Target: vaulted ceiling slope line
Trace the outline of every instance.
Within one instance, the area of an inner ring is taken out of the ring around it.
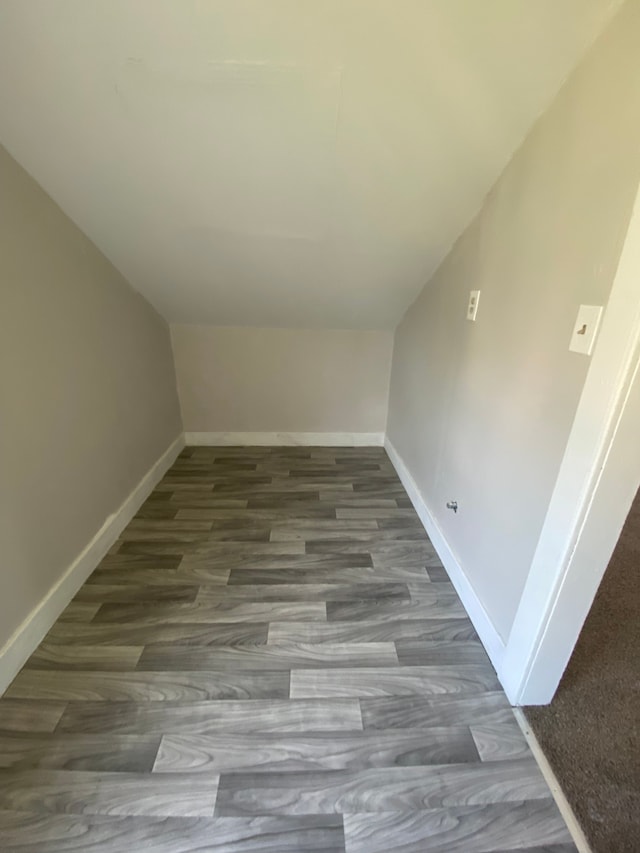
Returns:
[[[314,328],[393,328],[471,218],[536,119],[549,104],[566,77],[621,5],[619,0],[303,0],[28,0],[2,0],[0,7],[0,141],[129,280],[171,322]]]

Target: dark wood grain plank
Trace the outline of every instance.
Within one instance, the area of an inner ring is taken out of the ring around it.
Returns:
[[[47,640],[54,644],[107,645],[119,645],[124,644],[134,646],[170,644],[205,646],[217,646],[260,645],[267,642],[269,623],[265,622],[162,623],[138,624],[134,621],[125,622],[96,622],[85,625],[56,623],[47,636]],[[282,625],[288,623],[276,623]]]
[[[182,541],[175,540],[159,541],[152,540],[123,542],[119,553],[126,555],[136,555],[149,557],[160,556],[181,556],[191,555],[197,558],[194,562],[220,560],[232,557],[246,561],[247,556],[258,555],[301,555],[305,553],[305,542],[268,542],[262,533],[257,541],[246,540],[242,541],[214,541],[193,535],[189,538],[185,536]]]
[[[140,625],[160,625],[174,623],[194,623],[239,622],[262,623],[274,620],[282,621],[306,619],[316,621],[326,621],[326,606],[324,602],[231,602],[230,603],[203,601],[183,604],[146,604],[142,603],[128,604],[103,604],[94,618],[95,623],[106,622],[134,622]]]
[[[52,732],[56,727],[66,707],[65,702],[51,701],[35,701],[16,698],[4,697],[0,699],[0,732]]]
[[[58,622],[83,623],[90,622],[96,614],[100,605],[99,603],[82,602],[74,600],[68,605],[59,617]]]
[[[199,585],[189,585],[185,583],[168,585],[160,579],[160,583],[152,584],[148,583],[142,584],[139,579],[134,583],[123,583],[119,584],[115,582],[100,583],[94,578],[92,583],[86,583],[77,594],[75,600],[94,603],[119,602],[125,603],[134,602],[168,601],[172,603],[194,601],[198,595]]]
[[[356,539],[349,536],[342,536],[342,538],[306,540],[306,554],[356,554],[364,551],[370,553],[375,561],[376,557],[403,565],[412,565],[425,566],[429,559],[439,559],[430,543],[421,540],[409,541],[384,540],[368,538]],[[283,545],[286,542],[272,543]]]
[[[47,734],[39,735],[31,731],[22,734],[0,735],[0,768],[34,769],[38,768],[141,773],[151,772],[160,744],[161,736],[135,735],[81,735],[77,734],[65,735]]]
[[[191,646],[146,646],[138,664],[138,670],[207,670],[276,670],[289,671],[295,668],[378,667],[382,665],[399,666],[394,643],[336,644],[269,644],[261,646],[239,646],[235,648],[203,648]]]
[[[107,555],[99,564],[98,570],[116,569],[130,572],[133,576],[138,570],[149,569],[155,570],[166,569],[176,569],[180,563],[182,557],[169,555],[146,555],[124,554]]]
[[[43,642],[25,664],[25,668],[32,670],[61,670],[65,669],[80,670],[125,671],[135,669],[143,650],[143,646],[100,645],[96,646],[84,645],[55,644],[48,642]]]
[[[398,638],[395,643],[400,663],[404,666],[458,665],[469,664],[476,664],[484,666],[488,671],[493,672],[489,659],[482,645],[478,642],[473,641],[452,643],[445,640],[438,640],[406,639]]]
[[[397,621],[405,619],[463,618],[467,615],[460,601],[454,594],[439,594],[435,591],[430,598],[419,601],[393,600],[382,599],[365,601],[360,600],[346,601],[335,601],[327,603],[327,621],[356,621],[360,620]]]

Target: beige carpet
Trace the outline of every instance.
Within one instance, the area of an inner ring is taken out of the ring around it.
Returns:
[[[595,853],[639,853],[640,844],[640,491],[628,517],[596,598],[552,705],[525,709],[529,721]]]

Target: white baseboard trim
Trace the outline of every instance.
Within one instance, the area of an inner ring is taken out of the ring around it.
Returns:
[[[529,725],[524,712],[521,708],[515,707],[513,711],[515,718],[548,785],[576,846],[580,853],[592,853],[591,848],[577,819],[534,733]]]
[[[331,432],[185,432],[185,438],[187,446],[345,446],[382,446],[384,442],[384,432],[366,433]]]
[[[4,692],[47,633],[56,620],[97,565],[114,543],[141,505],[174,462],[184,445],[184,436],[180,435],[153,465],[115,513],[108,517],[100,529],[44,597],[35,607],[0,650],[0,696]]]
[[[404,462],[389,439],[385,438],[384,445],[391,461],[423,525],[454,586],[486,650],[499,677],[505,650],[505,644],[477,595],[461,565],[428,507],[416,483]]]

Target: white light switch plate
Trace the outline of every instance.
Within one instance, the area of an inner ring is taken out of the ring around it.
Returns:
[[[475,322],[478,308],[478,304],[480,296],[480,290],[474,290],[470,292],[466,318],[470,321]]]
[[[574,352],[589,355],[591,354],[600,322],[603,306],[581,305],[579,309],[578,314],[571,337],[569,349]]]

